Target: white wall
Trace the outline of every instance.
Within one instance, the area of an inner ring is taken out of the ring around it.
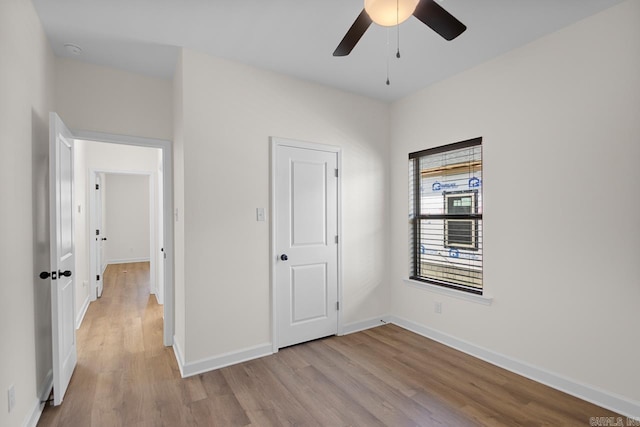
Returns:
[[[87,172],[85,146],[82,142],[75,142],[74,147],[74,222],[75,265],[74,272],[76,290],[75,295],[76,299],[75,304],[75,321],[76,327],[79,327],[83,317],[89,304],[90,283],[89,281],[90,275],[88,261],[90,251],[88,237],[88,231],[91,226],[90,223],[91,207],[87,198],[89,182],[89,177]]]
[[[184,222],[181,218],[184,212],[185,187],[184,180],[184,129],[183,88],[184,84],[182,59],[183,55],[181,50],[176,67],[173,83],[173,128],[174,132],[173,141],[173,184],[174,188],[173,199],[174,215],[172,219],[174,223],[174,291],[175,323],[174,342],[175,348],[185,351],[186,321],[185,271],[184,267],[185,261],[185,235]]]
[[[24,425],[39,408],[39,393],[46,390],[52,366],[51,355],[50,281],[38,279],[38,274],[49,269],[48,169],[48,114],[53,105],[54,57],[37,16],[30,1],[16,0],[3,0],[0,4],[0,234],[0,267],[2,274],[0,281],[0,386],[0,425],[8,427]],[[8,412],[7,391],[11,385],[15,385],[16,405],[12,413]]]
[[[403,99],[392,106],[391,208],[392,312],[400,318],[551,373],[594,389],[640,403],[640,372],[637,359],[640,352],[638,304],[640,300],[640,224],[639,220],[640,146],[640,2],[631,0]],[[495,298],[490,307],[407,286],[401,279],[408,275],[407,208],[407,156],[410,152],[480,136],[484,137],[484,280],[486,292]],[[442,301],[442,315],[434,314],[434,301]]]
[[[110,174],[106,174],[105,199],[105,208],[106,214],[104,219],[108,233],[104,235],[108,239],[105,243],[105,250],[108,264],[117,263],[148,261],[150,256],[150,211],[149,206],[150,202],[149,175]]]
[[[271,343],[269,232],[269,222],[255,222],[255,208],[269,206],[269,136],[277,136],[341,146],[343,151],[343,317],[346,324],[383,316],[389,309],[387,261],[388,193],[388,106],[383,103],[187,50],[183,50],[174,88],[182,103],[177,112],[180,129],[175,138],[176,208],[184,206],[176,226],[176,253],[184,240],[183,254],[177,253],[176,272],[177,325],[184,321],[184,331],[180,326],[175,329],[187,362],[213,358],[224,354]],[[180,298],[184,298],[184,308],[180,308]]]
[[[56,58],[56,79],[55,90],[56,110],[70,129],[78,129],[117,134],[170,140],[172,136],[172,93],[170,80],[149,77],[115,69],[62,58]]]

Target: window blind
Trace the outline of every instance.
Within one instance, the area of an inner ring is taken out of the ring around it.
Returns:
[[[414,279],[482,295],[483,282],[482,237],[482,137],[469,140],[425,150],[409,154],[410,232],[409,238],[411,255],[410,276]]]

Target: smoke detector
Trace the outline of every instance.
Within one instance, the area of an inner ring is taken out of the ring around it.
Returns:
[[[74,44],[68,43],[63,45],[65,46],[64,47],[67,51],[68,52],[74,55],[80,55],[82,51],[82,48]]]

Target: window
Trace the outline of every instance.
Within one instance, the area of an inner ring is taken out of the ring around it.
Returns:
[[[417,280],[482,295],[482,152],[481,147],[482,137],[470,140],[409,154],[410,226],[411,279]]]
[[[446,248],[461,248],[473,250],[478,250],[477,228],[478,222],[474,219],[444,219],[444,244]],[[467,191],[457,192],[444,192],[444,198],[445,214],[470,216],[468,215],[477,213],[477,189],[472,192]]]

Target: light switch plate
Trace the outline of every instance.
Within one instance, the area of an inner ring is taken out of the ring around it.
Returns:
[[[15,406],[16,401],[15,388],[13,384],[9,387],[8,392],[8,411],[10,414],[13,410]]]

